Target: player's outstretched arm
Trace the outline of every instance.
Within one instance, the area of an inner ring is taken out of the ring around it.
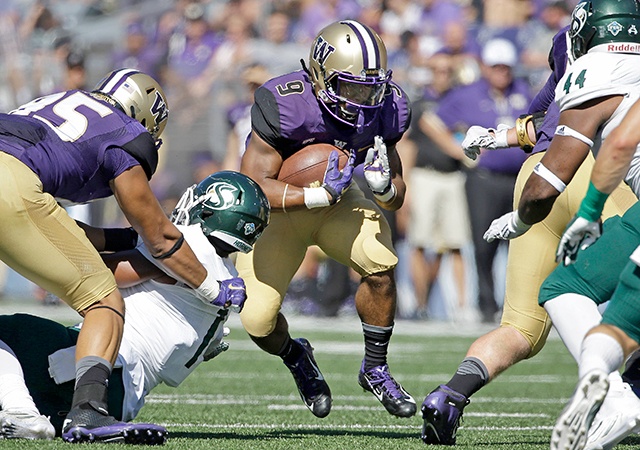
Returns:
[[[115,196],[126,218],[139,234],[150,253],[156,259],[172,274],[196,289],[199,294],[212,299],[217,296],[217,282],[209,277],[205,268],[198,260],[181,233],[165,214],[150,187],[143,169],[139,166],[135,166],[120,175],[110,182]]]
[[[532,151],[536,141],[536,129],[535,124],[536,120],[540,122],[544,117],[544,113],[540,113],[535,115],[524,115],[518,118],[514,127],[510,127],[504,124],[498,124],[496,128],[486,128],[475,125],[470,127],[467,131],[461,145],[466,156],[475,161],[483,149],[492,150],[518,146],[528,153]]]
[[[133,249],[137,246],[138,234],[132,227],[124,228],[104,228],[94,227],[79,221],[76,221],[79,227],[83,229],[90,241],[99,252],[114,252]]]
[[[551,210],[556,199],[564,190],[586,158],[592,146],[599,127],[612,115],[620,102],[620,96],[600,98],[586,102],[579,108],[567,109],[561,113],[555,135],[547,151],[526,182],[516,211],[507,214],[495,220],[484,235],[484,239],[490,242],[495,239],[512,239],[525,233],[532,225],[545,219]]]

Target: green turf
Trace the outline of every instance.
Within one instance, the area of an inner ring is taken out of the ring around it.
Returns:
[[[334,399],[332,413],[326,419],[317,419],[302,405],[290,374],[278,359],[259,351],[240,329],[234,328],[230,337],[230,350],[202,366],[177,389],[161,386],[153,392],[137,420],[164,424],[170,430],[170,439],[164,448],[192,450],[203,449],[383,449],[387,450],[426,448],[419,438],[421,422],[419,415],[409,419],[398,419],[387,414],[375,398],[357,385],[357,375],[362,355],[362,336],[357,332],[304,332],[316,349],[316,359],[331,387]],[[560,341],[555,339],[535,358],[515,366],[477,394],[465,411],[463,426],[459,430],[457,447],[464,449],[494,449],[515,450],[548,449],[551,428],[576,383],[576,366]],[[428,392],[449,379],[474,337],[412,336],[398,333],[392,338],[390,362],[392,372],[420,404]],[[69,448],[59,438],[52,442],[0,442],[0,448],[32,449]],[[640,438],[632,437],[616,448],[623,449],[639,448]],[[91,449],[124,447],[120,445],[93,444]]]

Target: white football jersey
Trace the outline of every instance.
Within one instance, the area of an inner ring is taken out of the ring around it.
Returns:
[[[555,99],[561,111],[577,107],[590,100],[613,95],[621,95],[625,97],[614,113],[604,125],[594,142],[603,141],[614,128],[618,126],[620,122],[629,109],[640,96],[640,55],[616,53],[596,52],[591,52],[579,58],[569,66],[556,88]],[[636,194],[640,197],[640,147],[639,145],[625,180]],[[596,155],[600,145],[594,145],[593,151]]]
[[[126,306],[126,317],[123,338],[116,366],[122,366],[125,397],[123,404],[123,420],[132,420],[144,404],[144,398],[154,387],[161,383],[177,387],[222,340],[224,324],[228,316],[228,311],[201,301],[191,288],[181,283],[170,285],[150,280],[135,286],[121,290]],[[220,258],[202,232],[200,225],[178,226],[186,241],[209,273],[213,273],[218,281],[237,277],[237,272],[230,258]],[[150,260],[151,258],[143,245],[137,248]]]
[[[170,285],[149,280],[132,287],[120,289],[126,305],[124,332],[115,367],[121,367],[124,388],[123,411],[123,420],[128,421],[136,416],[144,404],[145,396],[156,386],[161,383],[176,387],[203,361],[212,357],[213,351],[222,340],[228,311],[202,301],[191,288],[181,283]],[[186,241],[209,273],[213,273],[218,281],[237,277],[237,272],[230,258],[221,258],[204,235],[199,225],[178,226]],[[57,351],[49,356],[49,373],[58,384],[73,380],[75,376],[75,346]],[[150,253],[140,243],[137,249],[150,259]]]

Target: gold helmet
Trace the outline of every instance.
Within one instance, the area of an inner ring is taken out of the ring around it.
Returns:
[[[159,84],[150,76],[137,70],[131,69],[121,69],[110,72],[96,85],[94,92],[103,94],[109,99],[127,115],[139,121],[149,132],[156,142],[162,133],[166,125],[169,112],[165,94]]]
[[[350,125],[362,126],[374,119],[382,104],[391,77],[391,71],[387,70],[387,54],[385,46],[379,35],[369,27],[353,20],[345,20],[330,24],[319,32],[312,45],[309,60],[309,73],[316,96],[332,116]]]

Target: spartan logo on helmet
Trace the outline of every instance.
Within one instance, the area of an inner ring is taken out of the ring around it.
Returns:
[[[213,182],[207,189],[206,193],[209,209],[218,210],[228,209],[236,200],[238,188],[224,181]]]
[[[569,36],[571,43],[571,56],[575,60],[595,48],[599,51],[614,53],[623,53],[640,54],[640,36],[637,31],[637,26],[640,21],[640,0],[587,0],[579,3],[572,12]]]
[[[582,2],[577,5],[574,10],[571,19],[570,34],[572,38],[578,34],[584,27],[587,21],[587,18],[589,14],[587,10],[588,2]]]
[[[270,206],[266,196],[258,184],[246,175],[232,171],[222,171],[210,175],[199,183],[188,188],[182,196],[172,214],[171,220],[178,225],[200,225],[205,236],[216,238],[242,252],[249,252],[268,224],[270,216]]]

